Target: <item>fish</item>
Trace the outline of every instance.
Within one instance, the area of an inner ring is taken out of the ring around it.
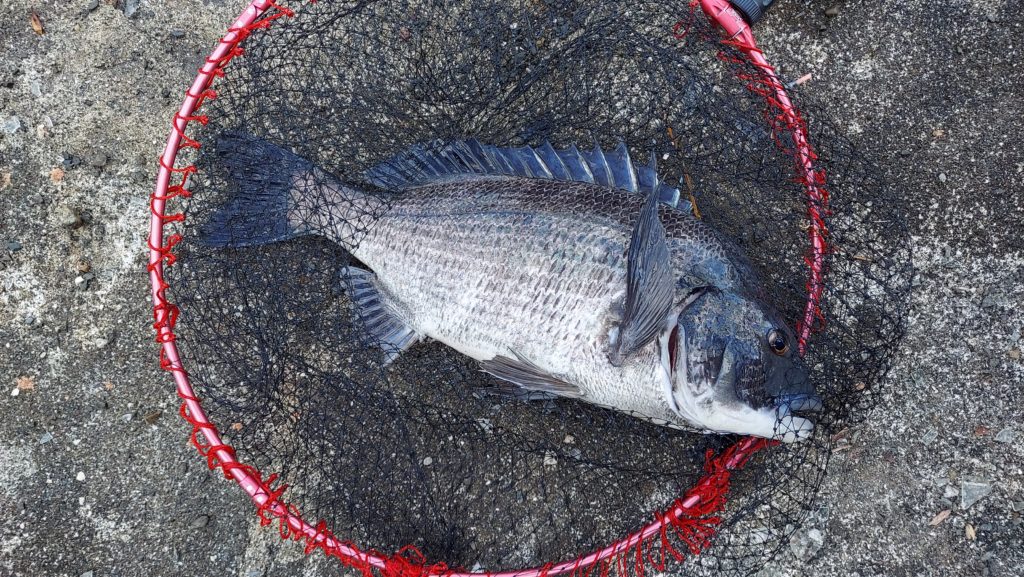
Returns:
[[[216,249],[255,246],[306,236],[322,236],[342,246],[359,263],[341,267],[338,273],[360,324],[388,364],[421,341],[433,339],[474,360],[500,383],[503,393],[524,398],[571,398],[618,411],[664,426],[703,433],[750,435],[791,443],[810,437],[823,404],[797,351],[795,334],[766,301],[764,286],[743,251],[694,215],[690,203],[659,176],[655,154],[647,166],[635,165],[623,141],[614,149],[541,146],[499,147],[472,139],[414,145],[347,182],[285,148],[240,131],[224,131],[217,139],[216,152],[229,177],[227,198],[200,227],[201,244]]]

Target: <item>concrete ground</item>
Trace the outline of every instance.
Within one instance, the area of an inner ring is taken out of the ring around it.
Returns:
[[[13,0],[0,6],[0,506],[0,575],[108,576],[131,575],[322,575],[340,571],[259,527],[250,505],[236,488],[211,474],[187,443],[170,380],[157,369],[144,270],[148,195],[171,116],[196,68],[243,2],[216,0]],[[764,570],[766,576],[1018,577],[1024,573],[1024,239],[1024,25],[1018,1],[1002,0],[812,2],[784,0],[757,29],[762,46],[788,79],[814,73],[804,90],[820,101],[908,199],[918,277],[909,332],[878,409],[849,435],[849,446],[837,455],[817,513],[786,555]],[[36,33],[29,19],[37,12],[44,33]]]

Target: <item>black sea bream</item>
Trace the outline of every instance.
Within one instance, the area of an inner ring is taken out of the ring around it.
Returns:
[[[679,203],[679,191],[659,181],[655,165],[636,168],[623,144],[613,151],[542,148],[499,148],[470,141],[415,147],[365,173],[365,181],[373,185],[349,186],[287,150],[247,135],[227,132],[218,142],[218,150],[235,183],[234,197],[204,227],[204,243],[221,247],[258,245],[305,235],[321,235],[339,243],[368,268],[345,267],[341,272],[359,317],[389,362],[421,339],[432,338],[480,362],[482,369],[507,383],[509,390],[530,397],[541,395],[574,398],[674,427],[708,432],[750,434],[790,442],[809,436],[814,426],[807,413],[822,409],[796,351],[794,334],[761,299],[757,277],[740,252],[692,214],[688,202]]]

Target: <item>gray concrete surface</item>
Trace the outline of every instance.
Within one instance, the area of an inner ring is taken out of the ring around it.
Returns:
[[[170,117],[195,69],[243,2],[166,0],[15,0],[0,5],[0,512],[0,575],[110,576],[131,575],[322,575],[340,570],[261,529],[241,492],[212,475],[186,444],[170,380],[157,369],[144,267],[148,196]],[[868,422],[853,429],[836,460],[819,508],[788,554],[763,571],[766,576],[1017,577],[1024,574],[1024,340],[1024,17],[1016,0],[810,2],[782,0],[757,31],[764,48],[788,78],[814,73],[805,90],[819,99],[910,200],[914,253],[919,272],[909,333],[880,405]],[[45,33],[35,34],[28,19],[32,10],[39,14]],[[986,496],[970,504],[975,488]]]

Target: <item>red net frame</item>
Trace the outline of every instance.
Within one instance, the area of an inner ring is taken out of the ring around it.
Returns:
[[[708,450],[703,476],[664,512],[653,512],[653,520],[637,531],[583,556],[514,571],[473,572],[452,568],[441,562],[430,564],[415,547],[407,546],[392,554],[365,549],[334,535],[323,519],[313,523],[305,519],[297,507],[283,499],[287,486],[237,458],[233,447],[223,442],[216,426],[209,420],[192,386],[177,349],[175,330],[179,309],[167,299],[164,270],[176,262],[174,247],[183,239],[178,233],[165,234],[165,227],[186,220],[183,213],[168,212],[169,200],[191,197],[187,181],[198,171],[195,165],[176,166],[181,151],[200,148],[199,142],[185,134],[191,123],[207,124],[208,118],[199,112],[205,102],[218,96],[212,86],[216,78],[225,76],[232,60],[245,54],[240,44],[252,34],[270,27],[277,19],[294,17],[293,11],[270,0],[254,0],[233,23],[199,71],[172,122],[172,128],[159,162],[158,180],[150,201],[151,215],[148,270],[152,290],[154,327],[160,347],[160,367],[172,374],[181,400],[180,416],[193,427],[189,439],[213,471],[218,469],[242,488],[254,502],[262,526],[276,524],[281,538],[303,542],[307,554],[317,549],[368,576],[375,574],[408,577],[445,576],[536,577],[567,574],[581,577],[612,572],[644,574],[646,570],[664,571],[669,561],[698,555],[711,545],[727,500],[731,474],[745,465],[753,455],[775,443],[748,436],[717,455]],[[738,50],[739,57],[720,52],[722,60],[754,66],[738,76],[748,90],[765,100],[765,119],[777,143],[794,161],[795,174],[807,197],[808,248],[805,260],[809,272],[803,317],[796,329],[802,355],[812,333],[822,328],[823,316],[820,309],[829,250],[827,225],[828,197],[824,172],[816,167],[817,156],[810,145],[806,123],[790,99],[784,86],[758,46],[748,25],[726,0],[691,0],[690,10],[700,10],[723,31],[722,43]],[[672,32],[680,36],[689,33],[680,22]]]

